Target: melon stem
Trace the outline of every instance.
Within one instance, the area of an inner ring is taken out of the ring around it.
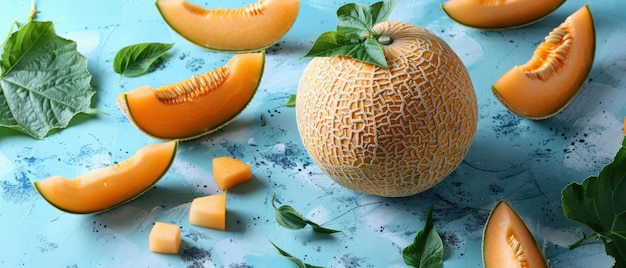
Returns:
[[[393,41],[393,40],[390,36],[386,35],[381,35],[376,38],[377,42],[382,45],[390,45]]]

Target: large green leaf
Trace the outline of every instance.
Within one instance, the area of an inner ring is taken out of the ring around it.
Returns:
[[[570,219],[581,223],[589,227],[604,243],[607,254],[613,257],[616,261],[615,267],[626,267],[626,136],[622,142],[622,146],[618,151],[613,161],[605,166],[598,175],[586,178],[581,184],[573,183],[565,187],[562,192],[562,203],[565,216]]]
[[[93,114],[99,112],[91,107],[91,99],[95,92],[90,85],[91,75],[87,69],[87,59],[76,50],[76,42],[59,37],[55,32],[52,22],[30,21],[15,32],[5,41],[0,60],[0,92],[0,126],[15,129],[37,138],[43,138],[53,129],[67,127],[70,121],[76,114],[81,113]]]

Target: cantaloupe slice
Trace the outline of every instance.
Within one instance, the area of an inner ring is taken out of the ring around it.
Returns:
[[[229,189],[234,186],[252,179],[253,175],[251,170],[251,166],[244,162],[240,160],[231,157],[225,156],[212,158],[213,174],[214,178],[217,185],[219,189],[223,191]]]
[[[466,26],[486,30],[494,30],[507,29],[525,26],[540,20],[550,14],[565,2],[565,0],[500,0],[496,1],[492,0],[449,0],[440,5],[447,15],[455,21]]]
[[[189,221],[191,224],[208,228],[219,230],[226,230],[226,193],[217,194],[194,198],[190,207],[189,216]]]
[[[511,112],[523,117],[536,120],[549,118],[560,112],[573,100],[580,90],[588,77],[593,63],[595,50],[595,31],[592,16],[588,6],[585,5],[565,19],[565,21],[552,31],[536,49],[530,60],[523,65],[511,68],[492,85],[492,90],[497,99],[501,101]]]
[[[198,76],[173,84],[153,89],[147,86],[143,86],[127,92],[121,93],[117,98],[117,105],[130,121],[146,134],[154,138],[167,140],[172,139],[188,140],[210,133],[229,123],[243,110],[252,99],[261,80],[264,68],[265,51],[256,53],[236,54],[225,65]]]
[[[543,254],[539,248],[534,238],[521,218],[517,213],[506,201],[501,200],[494,208],[490,214],[484,229],[482,250],[484,265],[485,268],[506,267],[548,268],[547,262]]]
[[[151,251],[159,253],[172,254],[178,254],[182,240],[181,237],[181,231],[179,226],[174,224],[162,222],[155,222],[149,234],[149,247]]]
[[[57,208],[67,212],[81,214],[101,212],[132,200],[148,190],[167,172],[175,157],[179,141],[174,140],[164,143],[146,145],[138,150],[135,155],[115,165],[97,169],[72,179],[68,179],[58,175],[52,176],[40,181],[34,182],[34,186],[44,199]]]
[[[248,52],[264,49],[274,44],[287,33],[294,23],[299,12],[300,0],[263,0],[235,9],[222,8],[214,9],[206,9],[201,6],[191,3],[186,0],[157,0],[156,4],[162,16],[172,29],[185,38],[198,45],[211,50],[233,52]]]

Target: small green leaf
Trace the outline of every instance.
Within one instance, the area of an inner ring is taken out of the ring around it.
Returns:
[[[304,57],[317,57],[348,56],[364,62],[387,68],[388,66],[384,55],[382,46],[394,41],[386,37],[384,42],[377,42],[382,33],[374,33],[373,26],[386,20],[389,16],[392,10],[397,4],[397,0],[387,0],[389,1],[378,2],[368,6],[357,4],[347,4],[340,7],[337,11],[338,23],[336,31],[322,33],[316,40],[310,50],[306,53]]]
[[[311,226],[314,232],[326,234],[330,234],[340,232],[340,231],[323,227],[305,218],[292,207],[288,205],[277,207],[274,202],[275,198],[275,194],[273,194],[271,199],[271,203],[275,211],[275,218],[277,222],[280,225],[288,229],[295,230],[304,228],[307,224]]]
[[[387,63],[381,46],[375,39],[366,39],[358,42],[354,42],[354,35],[347,35],[340,32],[328,32],[321,35],[315,42],[313,46],[304,57],[319,57],[342,56],[349,56],[362,61],[384,67],[387,67]]]
[[[102,112],[91,107],[91,99],[95,92],[90,83],[92,77],[87,68],[87,59],[77,51],[76,42],[59,37],[55,32],[53,22],[30,21],[25,25],[18,24],[18,30],[10,35],[3,43],[0,67],[0,126],[17,130],[39,139],[44,138],[52,129],[63,128],[67,127],[71,119],[79,113],[94,114]]]
[[[301,214],[300,214],[294,209],[290,206],[286,205],[280,206],[282,207],[275,208],[275,218],[280,225],[288,229],[296,230],[304,228],[307,224],[303,218]]]
[[[595,232],[597,236],[603,241],[606,253],[614,258],[616,262],[615,267],[626,267],[626,193],[626,158],[626,136],[613,161],[602,168],[598,175],[589,177],[583,180],[582,184],[574,183],[569,184],[563,189],[561,200],[565,216],[569,219],[585,225]],[[591,235],[585,237],[595,237]]]
[[[130,45],[123,48],[116,53],[113,63],[113,68],[115,72],[121,75],[129,77],[134,77],[142,75],[148,72],[153,63],[165,54],[168,50],[172,48],[174,44],[160,43],[137,43],[139,44]]]
[[[323,227],[309,220],[306,220],[305,218],[305,222],[310,225],[315,232],[320,233],[327,234],[331,234],[341,232],[340,230],[331,229]]]
[[[291,94],[289,98],[285,104],[284,105],[284,106],[289,107],[295,107],[296,105],[296,98],[297,100],[296,94]]]
[[[297,265],[298,267],[303,268],[322,268],[324,267],[311,265],[305,263],[301,260],[298,258],[293,256],[287,252],[280,248],[272,242],[270,240],[270,242],[273,246],[278,252],[280,254],[288,259]]]
[[[372,13],[371,15],[369,7],[364,5],[351,3],[341,6],[337,11],[338,23],[338,27],[341,27],[343,33],[353,33],[362,36],[370,31],[373,26]]]
[[[370,12],[372,17],[373,25],[375,25],[382,22],[387,21],[392,11],[396,6],[397,4],[397,0],[387,0],[389,1],[384,1],[375,3],[370,6]]]
[[[432,220],[433,206],[430,207],[423,230],[418,233],[414,239],[414,242],[410,245],[403,249],[402,253],[405,264],[413,267],[426,268],[439,268],[443,267],[443,262],[444,252],[442,240],[434,228]]]

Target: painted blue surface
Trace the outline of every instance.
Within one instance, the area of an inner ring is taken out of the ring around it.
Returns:
[[[345,2],[302,0],[300,16],[291,31],[277,44],[267,50],[266,72],[258,92],[251,103],[235,121],[214,134],[182,143],[173,167],[155,187],[134,201],[104,213],[95,215],[74,215],[61,212],[44,201],[32,187],[32,183],[52,175],[73,177],[99,167],[108,166],[127,158],[143,145],[156,142],[133,127],[122,115],[115,104],[117,94],[144,84],[156,87],[182,80],[224,64],[231,55],[205,51],[187,42],[166,26],[152,1],[126,0],[106,1],[38,0],[38,20],[52,20],[59,35],[76,41],[80,52],[87,57],[97,95],[94,105],[108,114],[91,117],[81,116],[67,129],[55,132],[44,140],[35,140],[9,130],[0,131],[0,267],[295,267],[272,248],[270,240],[309,264],[333,267],[404,267],[401,251],[422,227],[429,207],[433,203],[435,226],[443,238],[446,254],[445,267],[482,267],[480,242],[486,217],[497,201],[505,198],[524,218],[553,267],[610,267],[612,263],[600,243],[590,243],[570,251],[565,247],[578,240],[586,229],[564,218],[560,204],[560,194],[563,186],[595,174],[613,158],[623,137],[622,124],[626,109],[625,87],[626,51],[622,48],[626,40],[626,2],[619,0],[569,0],[548,18],[531,26],[515,30],[490,32],[477,31],[452,22],[440,9],[441,0],[401,1],[390,18],[423,26],[443,37],[465,62],[473,80],[479,103],[479,127],[472,147],[463,163],[445,180],[428,191],[407,198],[383,198],[355,193],[333,183],[314,165],[301,144],[295,123],[294,109],[282,106],[292,93],[296,93],[298,78],[309,60],[301,58],[318,35],[335,27],[335,9]],[[491,94],[490,85],[511,66],[525,63],[546,34],[584,3],[588,3],[594,15],[597,34],[597,52],[592,72],[581,93],[567,109],[552,119],[539,121],[521,119],[507,112]],[[220,192],[212,181],[211,158],[222,155],[237,157],[253,166],[254,179],[229,191],[227,231],[216,231],[190,225],[186,216],[193,197]],[[113,56],[121,47],[140,42],[175,42],[174,48],[152,73],[136,78],[120,78],[111,68]],[[279,204],[289,204],[312,220],[344,232],[332,235],[317,235],[307,229],[292,232],[276,224],[269,200],[274,192]],[[152,223],[158,220],[182,225],[183,245],[177,256],[149,252],[147,240]],[[0,4],[0,32],[7,32],[12,21],[26,21],[31,1],[2,0]],[[239,1],[200,3],[208,7],[221,5],[236,7],[246,3]]]

